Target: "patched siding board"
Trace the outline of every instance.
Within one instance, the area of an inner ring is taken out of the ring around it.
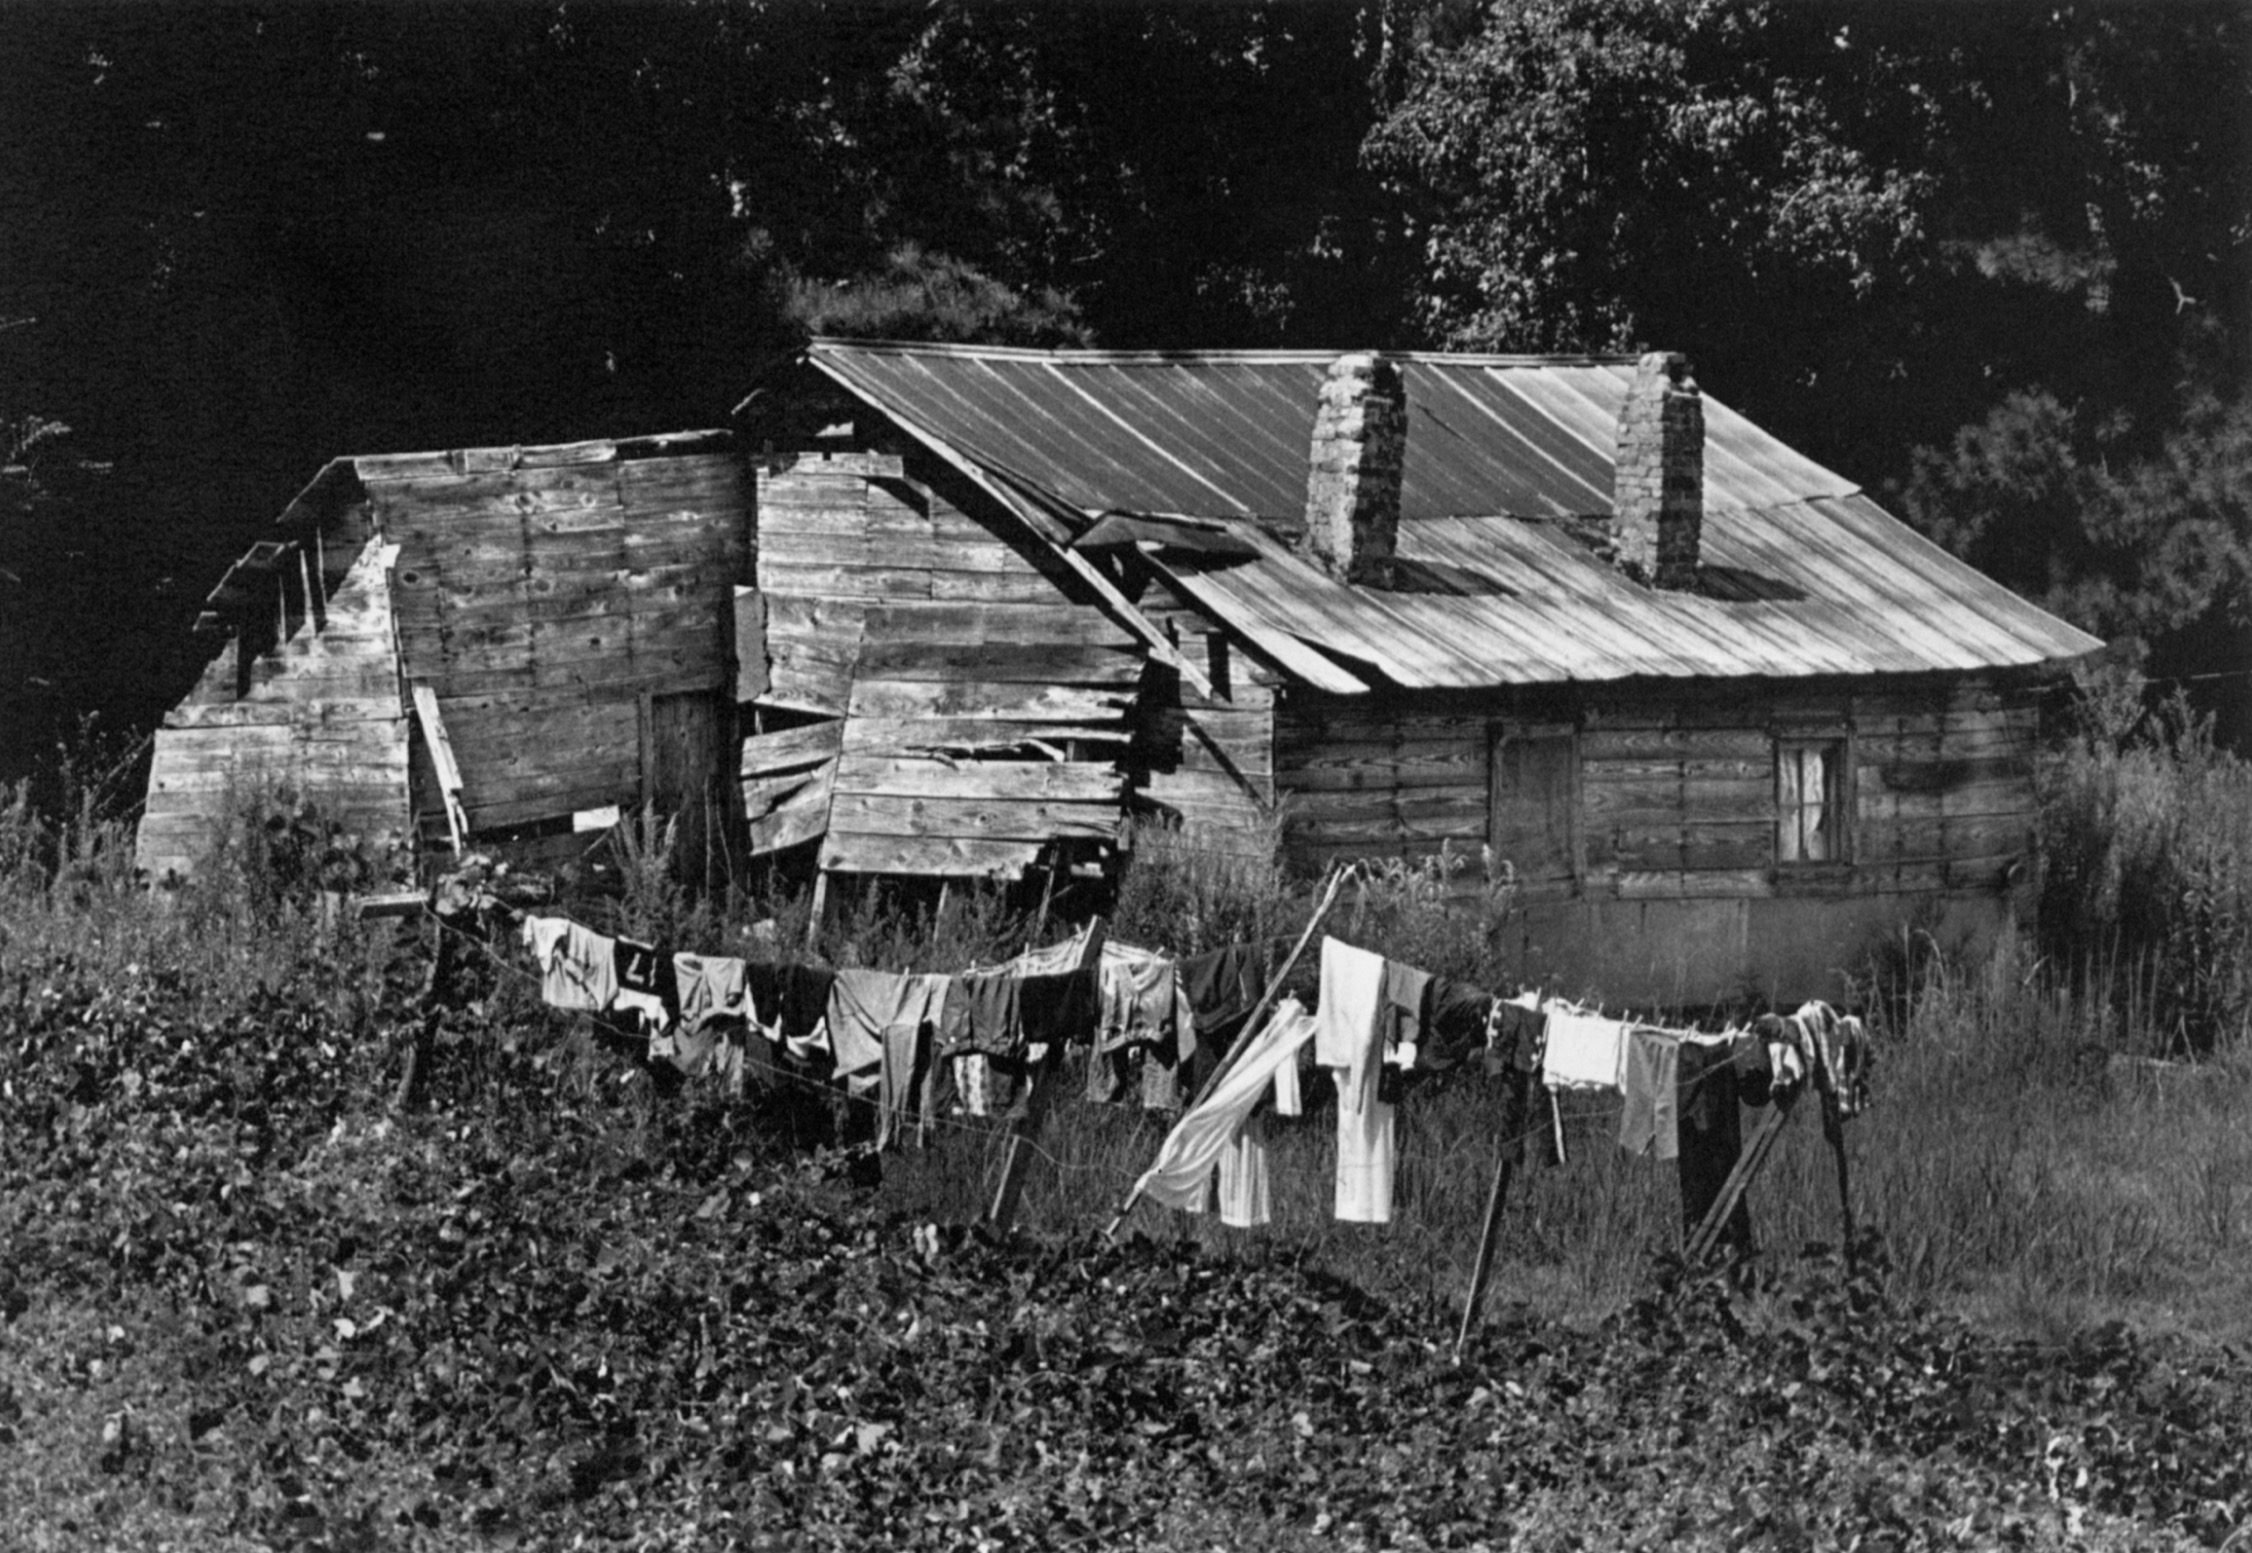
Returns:
[[[733,674],[734,588],[752,575],[748,480],[734,455],[721,451],[458,472],[420,469],[404,478],[373,463],[363,471],[378,524],[402,549],[394,577],[401,654],[408,677],[431,684],[461,763],[465,809],[473,832],[552,819],[611,802],[637,803],[645,774],[637,722],[640,698],[723,691]]]
[[[1054,844],[1098,844],[1116,836],[1124,782],[1117,767],[1141,665],[1134,641],[1101,614],[1050,556],[982,521],[896,458],[805,454],[782,459],[759,473],[758,589],[766,608],[767,686],[752,707],[836,719],[838,760],[792,767],[787,740],[826,748],[826,736],[799,729],[746,739],[742,759],[754,852],[824,836],[819,865],[830,870],[1014,876]],[[825,803],[817,829],[810,812]]]
[[[320,611],[299,615],[297,633],[264,660],[269,667],[239,699],[231,648],[207,669],[197,688],[156,732],[147,802],[137,837],[137,864],[152,879],[192,873],[235,819],[228,809],[264,787],[287,787],[312,804],[318,816],[376,849],[409,842],[408,719],[392,655],[386,568],[389,547],[369,540],[338,575],[337,587]]]

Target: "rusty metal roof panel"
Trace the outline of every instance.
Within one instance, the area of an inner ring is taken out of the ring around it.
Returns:
[[[1653,592],[1601,562],[1560,519],[1609,513],[1615,422],[1633,371],[1627,359],[1403,355],[1411,421],[1402,498],[1402,587],[1382,591],[1338,584],[1248,518],[1295,519],[1301,512],[1316,392],[1333,356],[1318,352],[1158,353],[1060,352],[815,341],[809,358],[848,387],[925,435],[1088,516],[1115,510],[1225,519],[1258,553],[1249,561],[1167,554],[1161,563],[1204,606],[1263,644],[1298,677],[1342,690],[1379,678],[1413,688],[1642,677],[1784,677],[1971,670],[2029,665],[2081,655],[2101,644],[2010,593],[1898,522],[1846,481],[1706,397],[1705,590]]]

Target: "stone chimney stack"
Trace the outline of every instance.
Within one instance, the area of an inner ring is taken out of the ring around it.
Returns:
[[[1704,421],[1701,397],[1683,354],[1654,351],[1641,357],[1618,423],[1612,529],[1618,564],[1658,588],[1685,589],[1695,586],[1702,526]]]
[[[1329,575],[1342,582],[1379,587],[1390,585],[1398,531],[1407,424],[1404,378],[1397,364],[1374,352],[1342,355],[1331,366],[1321,389],[1312,440],[1305,523],[1307,552]]]

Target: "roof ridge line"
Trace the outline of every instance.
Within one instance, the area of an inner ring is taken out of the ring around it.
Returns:
[[[1214,363],[1287,363],[1326,364],[1344,355],[1371,350],[1395,361],[1473,366],[1525,367],[1558,366],[1630,366],[1640,358],[1632,353],[1482,353],[1383,349],[1365,346],[1340,349],[1119,350],[1084,348],[1052,348],[815,336],[807,343],[808,354],[845,354],[922,355],[964,359],[1036,361],[1062,365],[1152,365]]]

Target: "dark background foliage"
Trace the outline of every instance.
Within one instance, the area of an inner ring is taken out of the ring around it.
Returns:
[[[760,362],[810,331],[1126,347],[1683,348],[1708,389],[1864,484],[1989,571],[2110,637],[2157,675],[2228,673],[2244,665],[2252,448],[2241,404],[2252,302],[2247,20],[2241,6],[1766,6],[1713,0],[1052,7],[720,2],[678,6],[13,6],[0,10],[0,453],[0,776],[17,772],[90,709],[125,728],[150,723],[197,667],[185,626],[212,580],[327,458],[350,452],[550,440],[721,423]],[[2252,725],[2242,678],[2194,681],[2240,738]]]

